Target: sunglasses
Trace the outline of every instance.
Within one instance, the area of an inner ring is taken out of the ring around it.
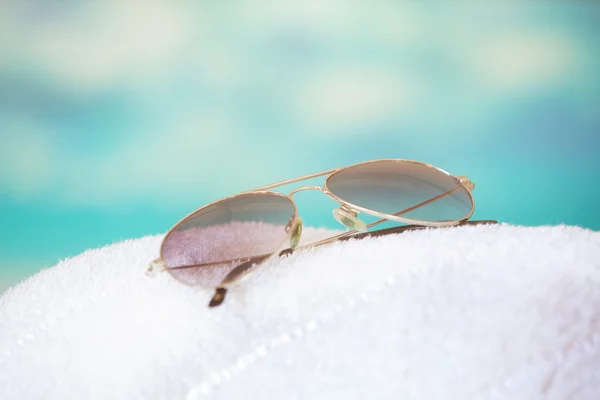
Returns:
[[[369,161],[288,180],[261,187],[219,200],[196,210],[181,220],[168,231],[160,247],[160,257],[151,262],[146,274],[152,276],[164,270],[183,283],[215,290],[208,307],[214,307],[223,303],[228,290],[273,256],[286,256],[295,251],[345,240],[387,235],[428,228],[437,228],[465,225],[496,224],[494,220],[468,221],[474,211],[474,202],[471,192],[475,185],[465,176],[456,177],[437,167],[417,161],[394,159]],[[300,191],[318,190],[337,203],[332,216],[346,228],[345,232],[301,246],[302,220],[292,197]],[[271,190],[278,187],[324,176],[327,176],[322,186],[311,185],[299,187],[285,194]],[[372,231],[368,230],[385,222],[408,224]],[[358,217],[361,212],[376,221],[367,223]]]

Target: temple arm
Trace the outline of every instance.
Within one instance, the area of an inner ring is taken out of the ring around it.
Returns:
[[[327,239],[299,247],[295,249],[288,248],[279,252],[277,256],[283,256],[291,254],[296,250],[328,244],[337,241],[345,241],[351,239],[362,239],[370,237],[379,237],[387,235],[401,233],[414,230],[433,229],[440,229],[438,228],[419,225],[407,225],[360,233],[356,231],[345,232]],[[256,263],[264,261],[267,257],[276,253],[267,253],[249,257],[239,258],[212,262],[172,267],[167,267],[170,269],[182,269],[204,267],[214,265],[219,265],[231,263]],[[496,220],[481,220],[477,221],[465,221],[451,227],[462,226],[469,226],[493,224],[497,224]],[[381,222],[378,221],[368,226],[371,227]]]

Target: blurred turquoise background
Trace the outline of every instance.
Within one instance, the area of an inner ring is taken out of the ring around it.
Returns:
[[[63,258],[124,239],[165,232],[180,217],[211,200],[275,181],[375,158],[407,158],[430,162],[456,175],[468,175],[476,184],[477,218],[493,218],[517,225],[565,224],[600,229],[600,4],[596,2],[451,2],[443,3],[367,1],[178,2],[172,1],[2,2],[0,12],[0,291]],[[324,198],[301,194],[301,214],[309,225],[336,226]]]

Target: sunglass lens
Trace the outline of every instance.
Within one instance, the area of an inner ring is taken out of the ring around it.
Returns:
[[[341,170],[330,176],[327,181],[327,188],[333,195],[350,204],[374,211],[392,215],[397,215],[412,221],[456,221],[466,218],[472,213],[473,203],[471,195],[460,183],[458,179],[434,167],[417,162],[394,160],[385,160],[376,162],[360,164]]]
[[[208,287],[216,287],[227,274],[250,257],[257,257],[259,263],[264,261],[267,257],[260,257],[277,251],[285,242],[288,236],[286,228],[295,217],[295,207],[288,197],[270,193],[248,193],[214,203],[194,213],[178,224],[168,235],[163,242],[161,256],[167,269],[175,278],[186,283]],[[211,264],[198,267],[187,267],[198,264]]]

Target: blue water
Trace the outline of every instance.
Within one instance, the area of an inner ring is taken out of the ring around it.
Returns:
[[[492,7],[378,3],[367,7],[349,2],[339,9],[332,6],[311,8],[302,2],[282,8],[164,4],[121,7],[117,4],[61,5],[50,12],[37,3],[9,5],[0,18],[0,37],[12,38],[1,42],[0,79],[0,289],[86,249],[106,245],[123,239],[164,232],[182,216],[206,203],[237,192],[287,178],[376,158],[407,158],[430,162],[456,175],[468,175],[475,183],[476,217],[524,225],[569,224],[600,230],[600,84],[599,5],[593,2],[499,3]],[[330,214],[333,204],[316,193],[298,195],[301,214],[308,225],[337,227]]]

